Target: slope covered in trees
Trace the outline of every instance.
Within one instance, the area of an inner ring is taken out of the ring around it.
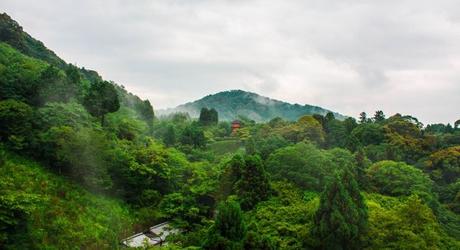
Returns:
[[[220,119],[229,121],[237,119],[241,116],[260,122],[266,122],[276,117],[280,117],[286,120],[294,121],[304,115],[310,115],[314,114],[325,115],[330,111],[317,106],[307,105],[292,104],[272,99],[253,93],[240,90],[232,90],[217,93],[189,103],[183,104],[171,109],[161,110],[157,111],[159,115],[166,115],[179,112],[187,113],[193,118],[198,118],[201,108],[212,108],[217,110]],[[339,120],[345,117],[337,113],[333,113]]]
[[[167,221],[181,232],[167,237],[168,249],[460,249],[460,122],[424,126],[413,116],[397,114],[387,117],[379,110],[372,118],[361,112],[360,119],[337,117],[332,113],[307,115],[298,112],[299,117],[273,118],[266,122],[258,122],[248,117],[240,117],[240,127],[232,130],[230,123],[222,118],[228,111],[202,107],[200,119],[192,118],[187,113],[176,113],[161,119],[155,117],[152,106],[113,82],[105,81],[94,72],[66,64],[45,47],[24,49],[30,39],[17,24],[4,14],[0,20],[0,195],[0,249],[116,249],[124,237],[145,230],[154,224]],[[238,96],[240,91],[225,93]]]
[[[73,245],[88,249],[117,248],[120,236],[130,233],[129,228],[136,222],[129,207],[119,200],[90,193],[81,187],[60,176],[46,171],[43,166],[19,156],[0,150],[1,159],[0,168],[0,244],[3,248],[21,249],[42,249],[46,248],[67,249]]]

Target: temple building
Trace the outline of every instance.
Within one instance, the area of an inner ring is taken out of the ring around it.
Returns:
[[[232,134],[236,132],[240,127],[241,129],[241,122],[238,120],[234,120],[231,125],[232,130]]]

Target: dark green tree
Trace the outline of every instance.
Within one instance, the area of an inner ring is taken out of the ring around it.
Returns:
[[[364,124],[362,123],[367,123],[368,121],[367,114],[365,112],[361,112],[359,115],[359,123]]]
[[[332,112],[328,112],[324,118],[324,120],[322,124],[323,128],[323,130],[327,133],[329,133],[331,129],[331,124],[334,123],[335,119],[335,117],[333,113]]]
[[[326,122],[326,121],[324,116],[319,114],[314,114],[312,115],[323,127],[324,129]],[[281,119],[280,117],[279,119]]]
[[[209,119],[209,113],[208,115],[209,111],[207,108],[203,107],[202,109],[201,107],[199,119],[200,123],[205,124],[207,123]]]
[[[327,121],[330,121],[335,120],[335,116],[332,112],[328,112],[325,117],[326,122]]]
[[[137,103],[136,108],[141,118],[146,122],[150,129],[152,129],[153,126],[154,112],[153,108],[149,100],[144,100],[144,101]]]
[[[237,182],[241,177],[241,172],[245,165],[244,158],[240,154],[236,154],[227,164],[223,172],[220,177],[219,184],[219,190],[218,194],[220,195],[220,200],[225,200],[228,196],[236,193],[235,186]]]
[[[173,125],[169,125],[165,133],[164,138],[164,142],[167,146],[171,146],[175,144],[176,142],[176,133],[175,129]]]
[[[218,112],[213,108],[211,108],[209,112],[210,112],[210,115],[211,119],[210,119],[212,124],[217,124],[219,120],[218,117]]]
[[[360,192],[359,186],[356,180],[356,175],[349,170],[345,170],[342,176],[342,183],[344,183],[346,189],[357,209],[358,216],[354,222],[357,222],[353,225],[357,226],[359,238],[355,245],[359,247],[363,244],[361,236],[364,236],[368,228],[368,209],[363,197]]]
[[[209,109],[207,108],[202,108],[200,112],[199,121],[202,124],[206,126],[211,125],[216,125],[218,122],[218,115],[217,111],[213,108]]]
[[[361,188],[363,188],[367,187],[367,183],[366,170],[369,166],[370,162],[366,157],[365,153],[360,147],[354,155],[356,163],[356,175],[358,183]]]
[[[271,191],[269,179],[262,162],[261,158],[257,155],[246,155],[244,159],[244,166],[241,170],[241,175],[240,179],[236,182],[236,192],[241,202],[242,209],[248,210],[252,209],[258,202],[265,200],[270,196]]]
[[[229,201],[222,204],[218,207],[218,211],[215,222],[215,227],[221,236],[233,241],[237,241],[242,240],[245,235],[246,231],[245,224],[243,218],[243,214],[241,210],[240,205],[235,201]]]
[[[110,83],[106,81],[99,81],[92,84],[87,94],[84,99],[84,105],[90,114],[96,117],[99,117],[101,121],[101,125],[104,125],[104,118],[107,113],[115,112],[120,108],[120,104],[117,92],[114,86]]]
[[[246,227],[241,209],[239,204],[235,201],[227,201],[219,204],[214,224],[209,230],[208,236],[204,244],[203,248],[208,249],[225,250],[242,249],[242,244],[246,234]]]
[[[33,112],[31,107],[25,103],[18,101],[9,99],[9,100],[0,101],[0,142],[6,142],[10,145],[18,149],[21,148],[28,138],[31,132],[31,128],[32,116]]]
[[[353,175],[348,171],[344,171],[342,175],[336,174],[335,178],[327,185],[320,198],[320,205],[315,216],[315,225],[313,229],[313,234],[317,236],[320,249],[360,249],[362,245],[361,238],[366,230],[367,220],[367,208],[359,191],[358,185],[355,180]]]
[[[450,123],[448,123],[445,130],[446,133],[453,133],[454,131],[454,129]]]
[[[50,65],[41,73],[39,80],[40,84],[39,95],[39,104],[42,105],[46,103],[55,102],[68,102],[70,99],[75,98],[81,101],[83,87],[82,89],[80,85],[81,78],[80,74],[75,66],[71,65],[66,67],[65,74],[58,68],[54,66]]]
[[[4,43],[0,43],[0,100],[9,99],[15,99],[26,103],[32,106],[36,106],[40,104],[39,92],[42,84],[39,79],[40,75],[40,67],[46,67],[46,64],[43,63],[25,56],[16,51]]]
[[[68,64],[65,68],[65,72],[67,76],[68,79],[72,82],[77,84],[81,82],[82,77],[80,73],[79,68],[71,64]]]
[[[459,129],[460,127],[460,119],[458,120],[454,123],[454,127],[455,129]]]
[[[373,118],[374,122],[379,123],[383,122],[384,120],[385,122],[385,116],[383,112],[384,111],[379,110],[377,111],[376,111]]]
[[[275,243],[267,236],[266,235],[262,235],[254,231],[249,231],[244,241],[243,249],[248,250],[273,250],[278,249]]]
[[[343,122],[344,126],[345,127],[348,134],[351,133],[352,130],[358,126],[358,125],[355,119],[351,117],[346,118]]]
[[[349,133],[347,133],[346,128],[344,125],[344,122],[335,119],[328,122],[327,123],[327,128],[324,130],[327,131],[326,138],[326,143],[327,147],[331,148],[336,147],[341,147],[343,148],[346,144]]]
[[[379,144],[383,142],[385,138],[384,130],[380,124],[368,123],[364,123],[366,124],[361,124],[354,129],[351,133],[351,137],[352,136],[356,137],[359,141],[361,146],[366,146],[372,144]]]
[[[246,153],[251,154],[255,154],[257,152],[256,147],[256,143],[254,138],[252,137],[247,140],[246,139],[245,146]]]
[[[186,126],[182,132],[181,137],[181,143],[186,145],[190,145],[197,148],[201,148],[205,146],[206,144],[206,138],[205,138],[203,129],[197,124],[196,123],[192,123],[192,124]]]

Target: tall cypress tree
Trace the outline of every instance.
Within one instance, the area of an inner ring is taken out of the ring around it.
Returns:
[[[200,112],[199,120],[200,124],[207,126],[210,125],[214,125],[218,123],[218,112],[213,108],[209,109],[205,108],[202,108]]]
[[[219,204],[217,213],[214,225],[210,229],[206,240],[203,247],[205,249],[241,249],[243,241],[245,237],[246,233],[246,227],[241,209],[239,204],[235,201],[227,201]]]
[[[365,153],[362,148],[359,148],[355,154],[354,155],[356,163],[356,178],[360,188],[365,189],[367,186],[367,180],[365,171],[369,165],[369,161],[366,157]]]
[[[171,146],[175,144],[176,142],[176,133],[175,129],[173,125],[169,125],[167,128],[164,138],[164,142],[167,146]]]
[[[246,155],[244,160],[245,164],[241,171],[241,175],[240,179],[236,182],[236,192],[241,202],[241,205],[243,209],[247,210],[251,209],[260,201],[266,200],[270,195],[271,190],[268,176],[263,166],[261,158],[257,155]]]
[[[215,125],[216,124],[218,123],[218,112],[213,108],[212,107],[209,111],[210,117],[210,123]]]
[[[349,171],[345,171],[341,176],[337,174],[334,179],[327,186],[323,192],[320,199],[320,206],[315,215],[315,225],[313,232],[319,240],[321,249],[359,249],[362,245],[360,237],[365,232],[367,223],[367,209],[356,182],[353,175]]]
[[[203,107],[200,111],[199,121],[201,124],[206,125],[209,123],[210,117],[209,111],[208,109]]]
[[[348,193],[356,207],[358,215],[358,217],[354,218],[353,224],[357,226],[358,233],[358,237],[363,236],[367,229],[368,215],[368,210],[363,197],[360,192],[360,188],[358,183],[357,183],[355,175],[350,171],[346,170],[343,174],[342,179],[342,184],[343,182]],[[360,247],[362,243],[360,239],[357,240],[355,246]]]

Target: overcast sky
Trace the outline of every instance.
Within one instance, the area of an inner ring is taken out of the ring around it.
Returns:
[[[361,111],[372,113],[379,108],[389,115],[397,112],[417,116],[423,123],[448,122],[452,123],[460,117],[460,1],[456,0],[393,0],[378,1],[362,0],[305,0],[301,1],[245,0],[138,0],[134,1],[110,0],[39,0],[0,0],[0,12],[6,12],[21,24],[27,32],[44,43],[66,61],[98,71],[104,78],[124,85],[130,91],[151,101],[155,109],[170,107],[200,98],[208,94],[231,89],[241,89],[293,103],[318,105],[354,117]]]

